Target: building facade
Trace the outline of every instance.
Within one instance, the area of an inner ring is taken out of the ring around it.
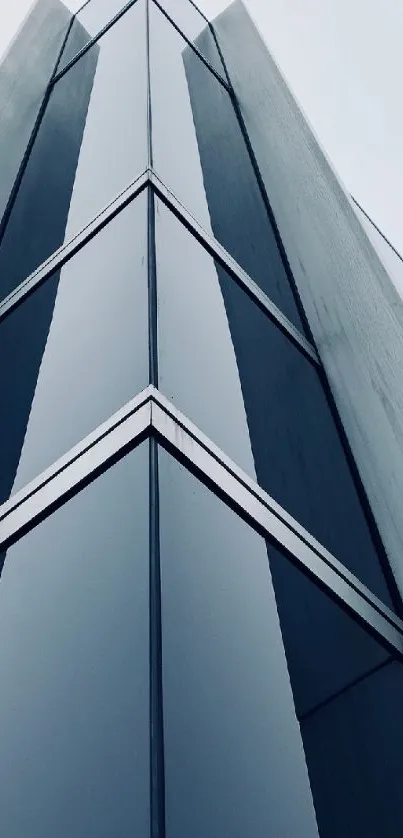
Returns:
[[[0,826],[7,838],[129,838],[248,838],[255,835],[276,838],[400,838],[402,831],[403,724],[399,713],[403,692],[399,500],[400,462],[400,302],[352,208],[241,3],[235,2],[211,25],[189,0],[91,0],[74,16],[57,0],[38,0],[0,67],[0,371],[1,381],[0,492],[0,675]]]

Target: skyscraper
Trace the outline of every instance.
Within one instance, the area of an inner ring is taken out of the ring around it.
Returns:
[[[399,367],[403,317],[399,299],[344,193],[243,7],[236,1],[211,25],[189,0],[90,0],[74,18],[58,0],[39,0],[4,60],[0,73],[1,226],[0,257],[1,490],[0,531],[3,565],[0,583],[0,825],[6,838],[138,838],[312,838],[400,838],[402,833],[403,695],[399,496],[402,457]]]

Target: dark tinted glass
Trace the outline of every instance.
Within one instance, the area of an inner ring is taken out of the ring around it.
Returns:
[[[153,162],[157,172],[184,205],[207,230],[212,231],[219,241],[288,317],[300,327],[300,319],[280,254],[229,94],[196,54],[152,4],[150,11],[150,36]]]
[[[318,834],[298,725],[296,720],[272,587],[264,541],[164,451],[160,451],[160,535],[162,590],[163,691],[164,699],[167,838],[207,838],[244,838],[248,836],[286,836],[290,838],[311,838]]]
[[[144,192],[113,220],[63,267],[0,322],[0,383],[2,398],[0,425],[1,500],[33,478],[148,384],[148,363],[146,197]]]
[[[2,686],[0,697],[0,833],[8,838],[89,838],[128,838],[131,834],[143,838],[149,835],[148,590],[148,450],[146,444],[69,501],[8,551],[0,585],[0,674]]]
[[[88,41],[97,36],[100,31],[128,4],[129,0],[91,0],[77,14],[75,21],[73,23],[59,66],[58,70],[62,70],[68,63]],[[135,0],[138,2],[143,2],[143,0]],[[80,3],[81,8],[84,5]]]
[[[1,221],[40,109],[45,92],[54,70],[70,21],[70,15],[62,3],[54,3],[50,0],[44,0],[34,5],[15,39],[4,55],[0,54],[0,219]],[[2,28],[4,24],[7,8],[3,3],[2,14]]]
[[[160,201],[156,213],[160,387],[169,398],[238,464],[339,559],[389,605],[390,599],[378,557],[333,418],[315,368],[206,252]]]
[[[139,1],[128,14],[105,34],[56,84],[50,98],[0,249],[0,293],[3,298],[65,241],[69,239],[83,227],[146,167],[147,146],[144,3]]]
[[[163,8],[180,29],[184,35],[191,43],[195,44],[202,55],[208,60],[210,64],[225,80],[226,78],[222,62],[215,39],[209,26],[207,20],[199,10],[188,0],[156,0],[157,4]]]
[[[401,703],[403,699],[403,678],[402,663],[395,660],[356,623],[274,549],[267,547],[292,685],[301,729],[321,838],[338,838],[351,835],[357,838],[400,838],[403,828],[403,810],[401,792],[401,780],[403,772],[403,723],[401,717]]]

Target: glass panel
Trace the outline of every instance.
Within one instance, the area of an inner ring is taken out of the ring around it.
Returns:
[[[157,5],[163,8],[179,28],[187,39],[196,46],[199,51],[222,78],[226,80],[225,72],[215,39],[205,17],[193,4],[190,0],[156,0]]]
[[[7,8],[4,4],[1,10],[2,26],[0,41],[0,106],[1,120],[0,143],[0,221],[1,221],[41,106],[45,92],[54,70],[69,24],[70,16],[62,3],[43,2],[35,4],[4,56],[2,50],[4,39],[10,35],[9,27],[4,25]],[[21,10],[23,18],[23,4],[14,4],[13,29],[19,17],[18,6],[22,6]]]
[[[160,387],[168,398],[274,498],[387,604],[391,603],[381,566],[332,415],[315,368],[211,257],[161,202],[157,202],[156,221]]]
[[[148,384],[148,362],[146,193],[143,193],[114,219],[61,269],[47,280],[0,323],[0,384],[2,399],[0,446],[1,501],[42,471]]]
[[[396,661],[367,633],[273,548],[268,547],[272,575],[293,691],[301,729],[321,838],[339,838],[344,835],[359,838],[399,838],[403,830],[403,812],[401,792],[401,779],[403,772],[403,723],[401,719],[401,705],[403,698],[403,672],[401,662]]]
[[[147,139],[144,6],[140,0],[135,7],[75,64],[56,84],[50,98],[0,249],[0,296],[6,296],[56,249],[81,229],[147,166]]]
[[[81,2],[82,11],[79,11],[71,29],[59,66],[59,71],[69,63],[84,45],[98,34],[129,2],[129,0],[92,0],[84,6]]]
[[[205,838],[210,835],[225,838],[244,838],[248,836],[286,836],[290,838],[313,838],[318,835],[299,730],[293,704],[264,541],[162,449],[160,455],[160,526],[162,605],[163,675],[167,838]]]
[[[8,838],[89,838],[127,838],[130,834],[144,838],[149,835],[149,784],[148,501],[148,445],[143,445],[63,506],[8,551],[0,585],[0,677],[2,685],[0,697],[0,832]]]
[[[150,4],[150,38],[153,164],[157,172],[178,198],[205,228],[211,232],[285,314],[302,329],[301,323],[291,289],[229,94],[156,7]]]

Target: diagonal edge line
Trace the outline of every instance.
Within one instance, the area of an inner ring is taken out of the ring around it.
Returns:
[[[208,26],[209,24],[210,26],[210,22],[209,20],[204,13],[196,4],[193,0],[188,0],[188,1],[194,8],[204,20]]]
[[[33,494],[26,498],[25,502],[13,509],[0,525],[0,545],[2,550],[7,549],[40,522],[45,519],[58,507],[77,494],[86,485],[109,468],[114,462],[118,461],[130,450],[134,448],[150,434],[150,404],[148,399],[111,433],[107,434],[88,450],[70,462],[68,466],[56,475]]]
[[[26,502],[41,492],[43,488],[65,471],[76,461],[87,454],[93,448],[108,436],[112,434],[132,416],[150,401],[151,389],[150,385],[128,402],[105,422],[99,426],[37,477],[12,496],[0,506],[0,545],[1,543],[1,524],[5,520]]]
[[[361,684],[384,668],[392,663],[394,659],[392,656],[388,656],[379,663],[371,667],[352,680],[351,680],[342,687],[336,690],[325,698],[320,701],[315,705],[302,713],[297,713],[297,718],[300,725],[313,716],[318,712],[349,691]]]
[[[154,387],[150,397],[161,411],[205,451],[245,490],[252,496],[291,533],[304,545],[342,581],[360,597],[403,634],[403,622],[350,571],[324,547],[251,478],[244,472],[189,420],[175,408],[173,404],[158,391]],[[155,410],[152,414],[152,424],[158,415]]]
[[[352,201],[358,208],[372,226],[378,233],[385,242],[403,264],[403,257],[394,245],[375,222],[354,196],[350,192],[350,197]]]
[[[151,186],[165,204],[199,242],[230,274],[254,301],[280,328],[308,357],[318,365],[320,364],[318,354],[313,346],[246,272],[226,250],[195,218],[153,169],[150,173],[150,180]]]
[[[245,514],[255,529],[262,530],[285,550],[303,568],[332,595],[348,606],[351,612],[391,645],[399,654],[403,654],[403,622],[342,565],[250,478],[165,398],[154,386],[150,385],[80,443],[0,508],[0,544],[6,545],[18,539],[19,534],[34,526],[39,515],[46,515],[56,502],[63,502],[63,498],[79,486],[85,480],[144,433],[147,429],[163,438],[210,480],[209,472],[197,463],[197,458],[181,448],[178,430],[190,440],[194,450],[198,450],[208,455],[210,462],[241,489],[245,498],[255,504],[265,520],[236,497],[235,493],[216,480],[212,481],[238,509]],[[130,428],[131,420],[146,407],[146,415],[133,437]],[[382,631],[367,615],[368,610],[387,627]],[[160,417],[174,428],[173,436],[168,436]],[[58,481],[71,470],[72,474],[57,491]],[[86,466],[85,462],[98,446],[98,454]],[[332,577],[347,596],[347,601],[332,582]],[[290,538],[294,540],[299,551],[287,544]],[[109,437],[109,448],[102,452],[102,445]],[[283,534],[283,541],[275,531],[279,526]],[[304,560],[300,549],[309,555]],[[31,507],[37,497],[37,504],[33,511]],[[390,632],[398,635],[391,641]],[[17,519],[13,526],[12,519],[14,514]],[[127,431],[119,436],[119,429]],[[24,504],[28,511],[24,516]],[[312,558],[317,567],[313,569]],[[273,523],[267,522],[268,515]]]
[[[0,304],[0,320],[42,282],[46,280],[51,274],[61,267],[94,237],[110,221],[145,189],[150,181],[150,170],[147,168],[139,175],[90,221],[68,241],[64,243],[55,251],[8,295]]]
[[[56,74],[58,65],[73,26],[74,16],[71,16],[66,28],[65,34],[57,53],[57,57],[50,75],[47,74],[48,80],[42,93],[39,109],[34,120],[24,152],[3,212],[0,218],[0,247],[3,242],[12,213],[21,188],[22,182],[34,148],[35,143],[43,121],[48,105],[52,89],[53,80]]]
[[[173,428],[172,436],[159,420],[158,413],[154,411],[153,429],[164,442],[175,450],[212,484],[216,486],[217,492],[246,519],[253,529],[276,543],[288,556],[293,561],[333,598],[337,600],[340,606],[348,611],[373,634],[401,657],[403,657],[403,628],[399,621],[391,615],[390,619],[368,598],[364,596],[343,578],[304,542],[300,539],[265,505],[258,502],[257,510],[250,509],[243,500],[238,498],[217,472],[211,471],[200,463],[197,454],[203,446],[195,444],[195,440],[191,440],[192,451],[186,449],[186,441],[182,438],[182,444],[178,443],[177,427],[173,419],[161,411],[161,415]],[[219,471],[230,476],[234,482],[235,477],[219,464]],[[257,498],[248,492],[250,498],[256,503]],[[290,536],[293,541],[297,540],[296,544],[290,544]],[[210,456],[210,460],[214,461],[214,457]]]
[[[164,413],[182,430],[191,438],[225,469],[248,493],[252,495],[291,532],[312,551],[333,571],[346,582],[348,586],[353,588],[372,605],[382,612],[385,617],[401,627],[403,632],[403,622],[352,573],[306,530],[248,475],[244,472],[213,443],[190,421],[184,416],[158,391],[156,396],[153,392],[152,397]]]
[[[223,78],[198,49],[186,35],[175,21],[157,0],[151,0],[182,38],[198,57],[207,68],[214,75],[217,80],[227,92],[227,93],[231,95],[231,90],[227,83]]]
[[[99,40],[137,3],[137,0],[129,0],[115,16],[111,19],[101,28],[97,34],[92,37],[52,79],[51,87],[57,83]],[[158,0],[152,0],[162,13],[184,40],[216,78],[229,94],[231,91],[227,83],[204,56],[200,52],[165,9],[159,4]],[[79,19],[79,15],[87,3],[72,16],[72,19]],[[206,24],[210,26],[210,22],[206,18]]]
[[[92,2],[92,0],[84,0],[84,1],[79,8],[78,7],[74,13],[73,11],[73,17],[78,17],[79,14],[83,11],[85,7],[89,5],[90,2]]]
[[[52,80],[51,85],[52,88],[88,51],[115,25],[137,2],[137,0],[129,0],[98,32],[98,33],[88,40],[87,42],[57,74],[56,74]],[[72,15],[72,20],[79,19],[79,15],[91,0],[88,0],[77,12]],[[59,59],[59,61],[62,57],[62,54]]]
[[[240,266],[218,241],[210,235],[179,200],[173,192],[153,169],[147,167],[140,174],[88,223],[66,243],[53,253],[30,275],[0,303],[0,321],[18,304],[53,273],[61,267],[94,237],[105,226],[149,185],[151,186],[168,207],[207,251],[223,265],[233,278],[265,313],[297,347],[311,360],[320,365],[318,356],[314,348],[309,342]]]

